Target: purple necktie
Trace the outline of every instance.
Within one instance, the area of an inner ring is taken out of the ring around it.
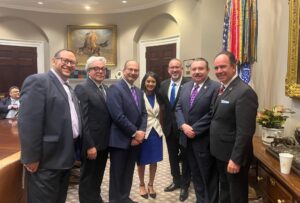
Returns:
[[[137,106],[138,106],[138,100],[135,88],[133,87],[131,87],[131,93],[134,99]]]
[[[196,97],[198,93],[198,90],[199,86],[200,85],[196,84],[193,89],[190,96],[190,108],[192,106]]]

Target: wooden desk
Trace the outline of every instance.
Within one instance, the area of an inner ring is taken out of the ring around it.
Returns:
[[[22,170],[23,168],[20,162],[20,147],[18,134],[17,121],[9,119],[0,120],[0,195],[1,199],[0,202],[15,203],[21,203],[25,202],[25,193],[22,187]]]
[[[258,183],[263,194],[264,202],[287,203],[293,202],[294,203],[300,202],[300,176],[296,174],[292,171],[289,175],[281,174],[280,169],[279,160],[276,159],[268,153],[266,151],[266,147],[261,141],[261,137],[254,136],[253,140],[254,154],[258,161],[258,165],[257,176]]]

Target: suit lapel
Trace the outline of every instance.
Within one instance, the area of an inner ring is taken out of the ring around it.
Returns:
[[[215,104],[214,112],[216,112],[217,109],[221,101],[222,100],[229,96],[231,92],[239,82],[240,81],[239,76],[237,78],[233,80],[225,90],[223,94],[217,97]]]
[[[69,105],[68,97],[66,92],[63,86],[56,76],[50,71],[49,70],[48,74],[50,78],[59,91],[63,96]]]
[[[92,92],[96,92],[98,96],[98,97],[101,101],[105,102],[105,98],[104,97],[95,83],[89,78],[87,78],[87,83],[89,87],[94,91]]]
[[[140,111],[141,107],[140,109],[136,104],[131,92],[131,91],[128,86],[126,82],[125,82],[123,78],[121,81],[121,84],[123,88],[127,93],[131,99],[133,104],[140,114],[141,113],[141,109]],[[139,102],[139,106],[141,106],[141,101],[142,103],[140,92],[137,88],[136,91],[137,98]]]

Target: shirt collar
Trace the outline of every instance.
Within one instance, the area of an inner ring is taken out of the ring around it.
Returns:
[[[227,84],[220,83],[225,86],[225,89],[230,85],[232,81],[238,77],[238,76],[236,73]]]
[[[53,68],[52,68],[49,70],[53,72],[51,73],[55,73],[54,74],[62,85],[64,85],[64,83],[69,83],[69,80],[65,81],[59,76]]]

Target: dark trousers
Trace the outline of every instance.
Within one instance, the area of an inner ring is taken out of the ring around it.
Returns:
[[[193,148],[192,144],[189,144],[187,148],[188,159],[195,191],[196,197],[196,203],[218,203],[218,176],[216,167],[216,163],[215,159],[211,155],[209,151],[201,151],[201,149],[197,149]]]
[[[65,203],[66,199],[69,182],[70,170],[58,170],[42,169],[38,169],[37,173],[32,173],[26,172],[26,176],[27,202],[30,203]]]
[[[166,137],[166,140],[169,158],[171,173],[171,174],[173,178],[173,182],[178,185],[182,188],[188,188],[190,184],[191,176],[190,168],[189,168],[187,156],[186,151],[186,149],[179,145],[179,136],[174,135],[173,136],[172,131],[169,136]],[[180,171],[180,161],[182,165],[182,171]]]
[[[131,189],[135,164],[137,160],[140,150],[140,146],[135,146],[128,149],[110,148],[110,173],[109,196],[109,203],[124,203],[128,202],[129,197]]]
[[[247,203],[248,201],[248,173],[250,165],[251,164],[247,164],[246,166],[241,166],[240,168],[240,172],[236,174],[233,174],[227,173],[227,167],[228,163],[220,160],[217,160],[217,167],[219,175],[220,187],[220,203]]]
[[[86,158],[87,157],[83,157],[81,165],[80,173],[79,194],[79,199],[81,203],[99,203],[103,202],[102,198],[101,197],[101,186],[105,169],[108,156],[108,150],[103,150],[101,151],[97,151],[97,156],[95,160],[91,160]]]

